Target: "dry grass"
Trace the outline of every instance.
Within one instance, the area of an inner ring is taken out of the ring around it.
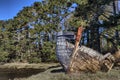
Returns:
[[[91,73],[87,73],[73,74],[65,74],[61,67],[60,68],[59,64],[53,64],[55,63],[51,64],[19,64],[11,63],[13,64],[8,64],[2,65],[2,67],[0,65],[0,68],[4,68],[3,67],[3,66],[10,69],[11,68],[12,70],[12,67],[16,68],[14,67],[19,68],[17,67],[22,68],[20,69],[27,67],[25,68],[30,68],[37,69],[35,68],[39,69],[38,68],[40,69],[40,67],[42,68],[46,68],[46,70],[42,71],[43,72],[37,70],[38,72],[36,73],[32,73],[31,75],[30,72],[33,72],[31,70],[27,72],[24,71],[23,73],[20,74],[15,72],[15,74],[19,74],[18,75],[17,77],[13,75],[15,77],[11,79],[8,80],[120,80],[120,68],[114,69],[113,69],[109,72],[108,73],[104,72]],[[21,74],[24,75],[24,73],[26,74],[30,74],[30,75],[20,77]],[[4,80],[2,79],[0,79],[0,80]],[[7,80],[9,79],[4,79]]]
[[[82,73],[78,75],[79,74],[75,75],[58,75],[51,78],[50,80],[120,80],[120,69],[119,71],[117,70],[112,70],[108,73],[99,72],[92,74],[94,73]]]
[[[59,72],[60,68],[61,67],[57,68],[50,69],[42,73],[40,73],[36,75],[34,75],[28,78],[24,79],[25,80],[120,80],[120,70],[113,69],[109,72],[108,73],[102,72],[92,73],[88,73],[74,74],[66,74],[63,72]],[[52,73],[53,70],[56,70],[56,72]],[[58,69],[58,73],[57,71]]]
[[[31,63],[33,64],[25,63],[5,63],[7,64],[0,65],[0,69],[7,69],[5,68],[10,69],[14,69],[12,68],[19,69],[27,68],[40,69],[41,68],[42,70],[42,68],[46,69],[52,66],[55,66],[59,64],[57,63],[41,63],[35,64]]]

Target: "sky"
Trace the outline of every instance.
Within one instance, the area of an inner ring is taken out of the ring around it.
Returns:
[[[42,1],[40,0],[0,0],[0,20],[4,20],[11,19],[15,16],[16,16],[16,15],[19,11],[23,9],[23,7],[27,6],[31,6],[35,1]],[[119,9],[120,11],[120,1],[118,2],[119,6],[118,5]]]
[[[120,1],[118,1],[118,9],[120,12]]]
[[[31,6],[34,2],[38,1],[42,1],[40,0],[0,0],[0,20],[5,20],[12,19],[15,15],[16,17],[16,15],[19,11],[23,9],[23,7],[27,6]]]

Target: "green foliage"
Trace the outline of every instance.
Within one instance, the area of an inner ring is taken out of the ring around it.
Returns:
[[[86,38],[88,46],[96,48],[99,48],[100,44],[99,43],[100,35],[107,34],[110,36],[108,37],[114,39],[116,30],[120,31],[120,27],[119,25],[115,25],[115,20],[117,20],[119,24],[120,19],[119,15],[114,16],[113,14],[112,16],[105,10],[111,10],[106,7],[113,0],[94,0],[96,1],[88,0],[59,0],[61,1],[53,0],[48,0],[40,2],[36,2],[32,5],[28,7],[24,7],[13,19],[10,19],[6,21],[0,21],[0,51],[1,56],[0,61],[5,61],[9,58],[9,61],[22,61],[22,62],[26,61],[31,63],[36,62],[34,63],[52,61],[56,61],[55,50],[55,45],[53,37],[52,37],[50,41],[50,36],[54,36],[54,32],[59,30],[61,26],[61,25],[66,27],[64,28],[75,29],[76,32],[76,29],[81,26],[85,27],[85,31],[84,33],[88,35],[83,37]],[[71,6],[73,3],[78,5],[77,6],[74,12],[70,12],[69,10]],[[99,33],[99,29],[103,26],[106,30],[102,31],[104,32]],[[117,38],[115,38],[115,44],[119,44],[119,42]],[[103,20],[103,24],[99,24],[99,20]],[[105,40],[109,40],[106,37]],[[64,24],[60,23],[62,22],[66,24]],[[93,45],[96,44],[97,46]],[[119,47],[120,45],[117,45]],[[84,40],[86,39],[81,39]]]
[[[106,41],[108,41],[109,45],[105,45],[110,48],[107,49],[112,49],[114,46],[117,50],[118,49],[120,48],[119,46],[120,46],[119,42],[120,43],[119,37],[120,25],[117,25],[117,26],[109,28],[109,29],[104,30],[101,34],[101,38],[104,38],[102,37],[106,38]],[[103,35],[107,35],[107,37],[106,37]],[[116,36],[117,31],[118,33]]]
[[[43,62],[52,61],[56,61],[55,48],[55,43],[51,42],[44,42],[41,52],[43,54],[41,56],[43,57],[41,57]]]
[[[41,61],[42,60],[37,57],[33,57],[29,59],[28,62],[31,63],[40,63]]]
[[[82,44],[88,44],[88,46],[99,51],[104,51],[99,49],[103,49],[99,46],[103,43],[100,44],[101,41],[105,38],[106,42],[106,44],[107,44],[109,45],[105,45],[104,49],[112,51],[114,48],[119,49],[119,47],[118,47],[120,43],[119,39],[120,35],[119,37],[119,30],[120,32],[118,25],[119,27],[120,18],[119,16],[120,14],[118,14],[114,11],[116,11],[115,6],[117,5],[113,4],[117,1],[109,0],[93,0],[95,1],[89,0],[74,0],[73,3],[74,1],[77,5],[76,9],[75,10],[75,11],[72,16],[70,16],[69,20],[66,21],[67,25],[69,24],[70,29],[71,28],[76,27],[76,28],[81,26],[85,27],[85,30],[83,35]],[[104,35],[102,34],[107,35],[107,37],[99,37],[102,36]],[[103,23],[99,22],[102,21],[103,21]],[[85,40],[87,39],[87,41],[83,41]],[[87,36],[85,35],[86,33],[87,35]],[[97,45],[94,45],[95,44]]]
[[[4,51],[0,52],[0,62],[7,62],[9,53]]]

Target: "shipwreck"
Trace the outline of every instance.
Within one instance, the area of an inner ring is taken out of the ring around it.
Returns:
[[[59,61],[66,73],[70,73],[83,72],[90,72],[103,71],[107,72],[111,70],[113,68],[114,64],[120,62],[118,61],[120,58],[120,50],[113,54],[109,53],[107,53],[104,55],[95,50],[92,49],[82,45],[79,45],[79,43],[81,39],[83,30],[85,30],[81,27],[79,27],[78,30],[75,40],[75,45],[74,45],[70,43],[66,40],[67,38],[67,37],[62,30],[57,33],[56,49],[56,53],[58,61]]]

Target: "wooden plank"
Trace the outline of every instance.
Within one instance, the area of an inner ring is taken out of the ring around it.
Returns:
[[[76,52],[78,48],[80,40],[81,40],[83,29],[83,27],[79,27],[78,30],[76,37],[76,40],[74,49],[71,57],[70,64],[67,71],[68,72],[72,71],[71,70],[72,65],[73,67],[73,62],[76,55]]]

